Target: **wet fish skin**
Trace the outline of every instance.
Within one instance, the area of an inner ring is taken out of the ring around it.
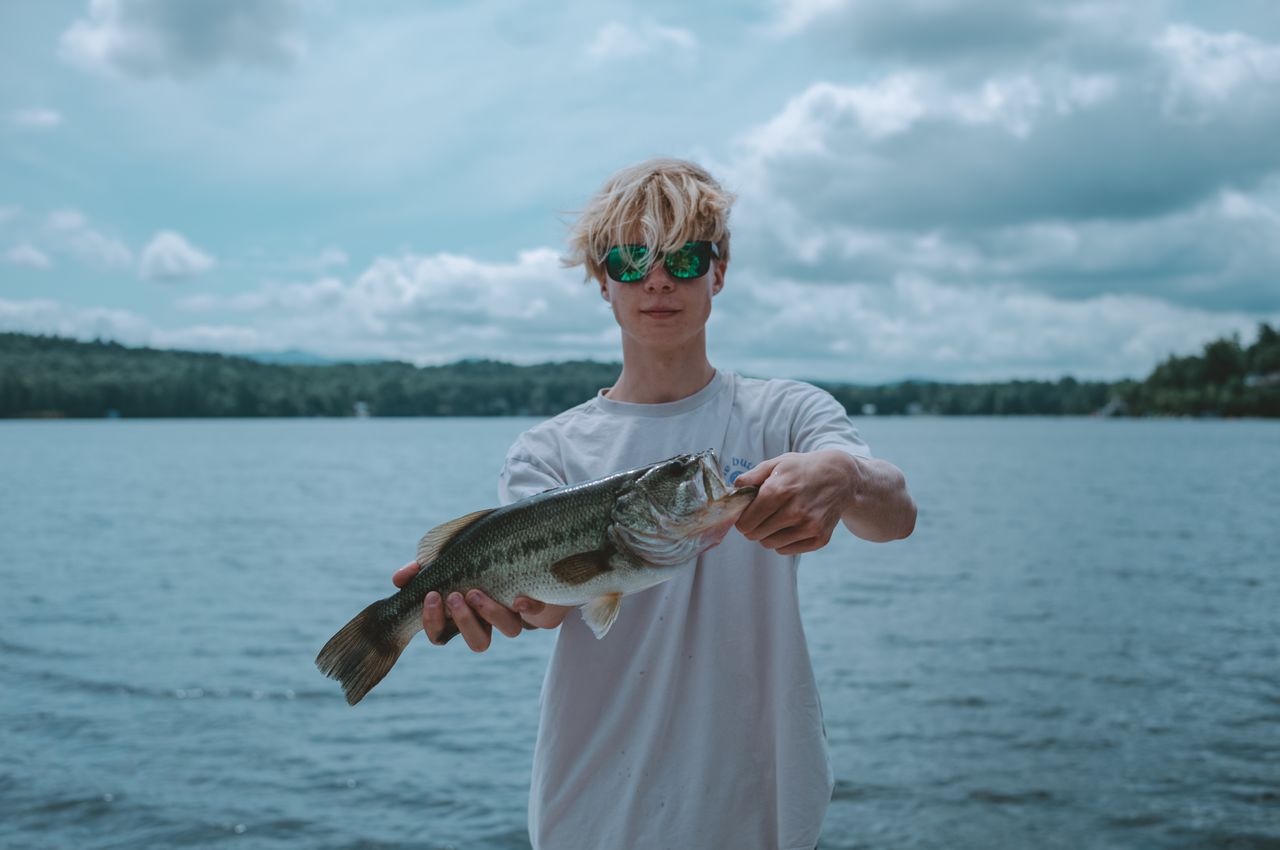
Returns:
[[[397,593],[370,605],[329,640],[315,661],[322,672],[342,683],[348,702],[354,705],[385,676],[421,626],[421,609],[427,593],[435,590],[443,596],[476,588],[509,607],[518,595],[557,605],[582,605],[584,618],[601,639],[616,619],[620,597],[668,580],[721,540],[755,495],[756,487],[730,488],[721,478],[713,451],[685,455],[581,484],[553,489],[498,509],[474,512],[433,529],[420,541],[417,561],[423,569]]]

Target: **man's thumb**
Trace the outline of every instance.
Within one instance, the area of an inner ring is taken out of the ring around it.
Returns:
[[[777,463],[777,459],[771,459],[763,462],[749,470],[740,474],[733,482],[733,486],[737,487],[748,486],[759,486],[768,478]]]
[[[393,575],[392,580],[394,585],[399,588],[403,587],[421,570],[419,565],[416,561],[410,563],[396,571]]]

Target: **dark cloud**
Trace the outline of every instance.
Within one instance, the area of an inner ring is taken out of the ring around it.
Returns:
[[[873,2],[852,2],[832,14],[819,17],[814,26],[827,40],[835,40],[859,56],[930,62],[951,61],[976,55],[992,57],[1034,50],[1064,33],[1070,23],[1052,6],[1014,0],[911,0],[891,3]]]
[[[62,35],[61,50],[65,58],[87,67],[141,77],[166,76],[189,77],[223,63],[279,68],[293,64],[301,54],[303,41],[300,29],[301,9],[297,0],[107,0],[91,4],[86,18],[79,19]]]
[[[852,116],[833,115],[824,130],[825,154],[783,151],[769,158],[770,189],[786,197],[800,199],[804,209],[817,217],[867,226],[912,228],[979,227],[1049,219],[1144,218],[1191,206],[1223,188],[1249,189],[1280,166],[1280,89],[1259,109],[1245,112],[1225,100],[1209,120],[1180,120],[1165,111],[1160,92],[1137,86],[1107,102],[1062,115],[1044,114],[1023,137],[996,123],[973,124],[949,114],[923,118],[905,132],[870,139]]]
[[[1189,211],[1148,219],[1059,222],[992,227],[911,231],[814,226],[800,234],[747,222],[734,253],[741,267],[768,268],[796,280],[831,286],[852,282],[886,285],[902,274],[916,274],[962,286],[1004,285],[1033,290],[1061,299],[1081,299],[1122,292],[1154,297],[1196,309],[1280,313],[1280,214],[1266,204],[1236,193],[1224,193]],[[796,257],[805,237],[817,239],[805,257]]]
[[[759,261],[799,279],[836,284],[853,281],[885,284],[905,271],[960,285],[1010,284],[1061,298],[1088,298],[1116,292],[1139,293],[1197,309],[1280,310],[1280,145],[1280,46],[1235,33],[1209,33],[1187,26],[1167,25],[1141,39],[1133,37],[1124,73],[1100,73],[1050,61],[1033,71],[1021,62],[973,77],[906,65],[856,85],[816,84],[793,100],[776,118],[747,137],[733,168],[749,201],[741,211],[744,260],[754,243]]]

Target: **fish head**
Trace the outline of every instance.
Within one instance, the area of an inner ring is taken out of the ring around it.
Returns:
[[[680,455],[649,467],[614,509],[615,529],[631,549],[648,563],[664,566],[685,563],[720,542],[755,496],[757,487],[730,487],[723,479],[713,450],[698,453]]]

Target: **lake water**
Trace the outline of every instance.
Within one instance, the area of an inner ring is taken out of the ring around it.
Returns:
[[[367,602],[392,590],[389,574],[412,558],[419,535],[444,519],[493,503],[496,474],[507,445],[532,420],[89,421],[0,424],[0,847],[526,848],[525,811],[539,684],[554,634],[530,633],[475,656],[459,640],[440,650],[419,639],[373,695],[353,710],[311,661],[329,635]],[[876,546],[845,534],[801,564],[805,612],[837,780],[822,848],[1280,848],[1280,422],[883,418],[857,421],[873,450],[904,468],[921,511],[917,532],[908,541]]]

